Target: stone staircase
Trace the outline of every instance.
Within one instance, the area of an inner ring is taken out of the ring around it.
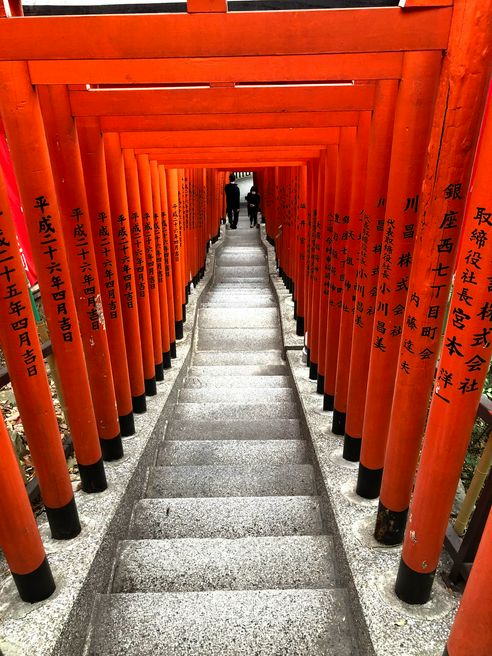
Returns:
[[[127,540],[119,544],[110,594],[98,596],[87,653],[91,656],[157,655],[356,656],[347,591],[338,587],[332,540],[325,530],[306,442],[303,438],[296,399],[282,358],[278,313],[268,279],[267,259],[259,242],[258,231],[248,227],[226,232],[225,245],[218,256],[214,284],[200,305],[196,349],[166,433],[148,475],[145,497],[135,504]]]

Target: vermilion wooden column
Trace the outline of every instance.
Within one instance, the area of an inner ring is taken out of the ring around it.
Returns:
[[[156,381],[164,380],[162,354],[161,316],[158,283],[157,267],[155,251],[154,222],[153,216],[154,212],[152,196],[152,187],[149,155],[136,155],[141,204],[143,236],[146,264],[148,295],[150,304],[152,337],[154,356],[154,368]]]
[[[111,214],[117,259],[120,294],[123,316],[125,335],[126,350],[128,361],[133,411],[137,413],[142,413],[146,411],[145,389],[138,310],[136,295],[136,285],[131,240],[131,232],[123,162],[121,151],[119,135],[115,133],[106,133],[104,137],[104,141],[108,187],[111,210]]]
[[[54,183],[38,99],[30,81],[27,65],[23,62],[2,62],[0,66],[0,109],[10,148],[40,286],[44,308],[62,387],[66,411],[78,462],[83,489],[88,492],[103,491],[107,486],[82,345],[68,265]],[[66,511],[71,514],[72,510],[67,507]]]
[[[492,651],[492,624],[490,610],[492,606],[492,509],[480,542],[465,589],[447,644],[444,656],[489,656]]]
[[[172,266],[170,222],[169,207],[167,191],[166,171],[163,165],[159,165],[159,184],[161,200],[161,211],[164,258],[169,319],[170,348],[171,358],[176,358],[176,342],[175,321],[174,298],[174,290]]]
[[[159,299],[163,369],[171,368],[170,338],[169,325],[169,315],[166,282],[165,259],[162,229],[162,210],[159,181],[159,174],[157,161],[153,160],[150,163],[153,207],[153,224],[155,244],[155,253],[157,273],[157,280]]]
[[[85,118],[76,120],[90,217],[101,291],[101,295],[116,396],[120,428],[122,436],[132,435],[135,431],[123,321],[123,314],[118,281],[117,264],[106,174],[103,142],[97,119]]]
[[[183,339],[183,315],[184,295],[182,287],[182,282],[183,278],[182,269],[180,234],[182,230],[181,218],[179,214],[178,181],[178,173],[177,169],[167,169],[166,174],[168,201],[169,228],[172,270],[173,290],[176,339]]]
[[[343,288],[341,304],[341,314],[333,417],[332,426],[332,432],[337,435],[344,435],[345,430],[351,349],[354,319],[357,260],[359,252],[363,208],[366,184],[368,149],[371,115],[367,112],[363,112],[360,116],[357,131],[351,190],[349,224],[341,234],[342,256],[339,263],[343,270]]]
[[[47,599],[54,591],[56,586],[46,556],[19,467],[10,438],[0,414],[0,493],[2,500],[2,511],[0,515],[0,540],[5,558],[21,598],[24,602],[33,603]]]
[[[323,212],[322,221],[323,229],[321,242],[320,263],[320,304],[318,330],[319,336],[319,355],[317,389],[318,394],[324,394],[326,350],[328,301],[329,297],[331,272],[331,253],[333,237],[333,226],[338,150],[338,145],[329,145],[326,150],[325,167],[325,175],[322,211]]]
[[[386,216],[382,247],[369,373],[361,453],[356,492],[364,498],[375,498],[379,496],[393,396],[393,392],[411,269],[421,187],[441,58],[438,52],[405,53],[402,73],[397,102],[386,208]],[[409,338],[401,343],[403,349],[415,352],[415,338]],[[408,296],[409,308],[419,304],[418,296]],[[422,349],[418,357],[426,358],[426,352]]]
[[[372,118],[368,157],[367,175],[360,249],[356,278],[356,293],[353,335],[351,352],[343,458],[354,462],[359,460],[365,407],[373,322],[374,316],[383,228],[394,118],[398,84],[396,80],[379,81],[376,87],[375,107]]]
[[[128,205],[134,268],[135,274],[135,283],[139,322],[144,376],[145,393],[148,397],[157,394],[155,375],[155,368],[152,329],[152,318],[148,293],[148,286],[142,214],[137,167],[134,151],[130,149],[123,149],[123,157]]]
[[[41,493],[52,535],[55,539],[69,539],[80,533],[80,525],[57,422],[29,295],[26,277],[17,244],[15,227],[8,200],[7,190],[2,176],[0,176],[0,316],[0,340],[29,447],[39,482]],[[7,467],[10,452],[3,447],[1,462]],[[23,503],[21,495],[17,495],[19,504]],[[12,566],[15,572],[17,566],[15,561]],[[17,461],[13,468],[19,471]],[[39,552],[35,549],[35,558]],[[7,502],[2,495],[3,503]],[[5,476],[9,475],[5,468]]]
[[[343,263],[344,259],[342,237],[349,223],[351,181],[356,133],[356,127],[345,127],[340,129],[340,137],[337,170],[334,223],[331,262],[330,291],[329,295],[327,319],[327,335],[325,365],[325,379],[324,402],[323,406],[325,410],[333,410],[336,377],[343,285]]]
[[[442,331],[442,327],[459,237],[473,152],[471,145],[478,130],[484,91],[488,82],[488,45],[492,19],[490,9],[480,8],[473,3],[461,1],[455,4],[448,53],[443,64],[420,205],[420,219],[408,296],[418,298],[418,307],[413,303],[407,307],[402,340],[414,340],[413,354],[405,350],[400,356],[394,394],[394,411],[391,416],[387,451],[376,534],[379,540],[390,543],[401,542],[403,535],[421,441],[423,435]],[[467,296],[473,296],[473,271],[470,267],[470,274],[463,279],[455,278],[456,289],[461,293],[461,309],[468,315]]]
[[[307,166],[303,166],[298,168],[298,193],[294,192],[294,197],[297,197],[297,204],[296,213],[294,217],[297,235],[298,250],[296,259],[297,265],[297,274],[294,280],[294,292],[297,296],[295,298],[297,305],[296,332],[298,336],[304,336],[305,330],[306,300],[306,261],[307,217],[308,173]],[[287,251],[285,258],[285,266],[288,266],[290,259]]]
[[[101,300],[101,294],[81,160],[75,123],[72,117],[66,85],[54,85],[49,87],[42,85],[38,90],[44,121],[54,178],[71,276],[88,373],[92,400],[104,460],[110,461],[123,457],[123,452],[105,321]]]
[[[321,284],[323,267],[322,256],[323,243],[322,241],[325,230],[326,220],[324,213],[324,206],[326,153],[324,150],[318,163],[318,179],[316,193],[316,216],[314,220],[312,244],[313,251],[311,256],[313,281],[311,291],[311,306],[312,318],[310,328],[311,336],[310,340],[311,358],[309,377],[313,380],[317,380],[320,351],[319,318],[321,306]]]
[[[313,380],[317,379],[317,352],[312,350],[313,340],[313,289],[315,285],[315,263],[316,241],[317,211],[317,199],[319,168],[319,160],[312,160],[308,167],[308,191],[307,200],[308,210],[306,252],[306,270],[305,293],[306,299],[305,338],[305,342],[308,354],[309,377]],[[314,337],[314,344],[316,344],[316,337]],[[316,359],[313,360],[313,354]]]
[[[419,467],[410,508],[399,570],[395,588],[397,596],[409,603],[424,603],[428,601],[455,494],[492,353],[492,187],[490,183],[490,169],[492,162],[492,90],[489,99],[489,109],[485,118],[466,210],[454,287],[436,375]],[[435,237],[427,239],[427,246],[432,256],[437,252],[434,248],[446,238],[449,210],[441,221],[430,224]],[[450,175],[438,167],[435,191],[440,190],[440,198],[427,206],[431,217],[434,210],[442,210],[446,187],[439,184],[441,175]],[[440,148],[441,164],[450,163],[451,157],[458,164],[455,149],[448,150],[453,140]],[[420,284],[421,300],[429,308],[438,305],[431,295],[423,299],[426,287]],[[422,269],[416,266],[412,274],[412,283],[423,282]],[[468,38],[480,39],[476,34],[476,25],[470,19]],[[430,278],[434,293],[436,284],[442,284],[437,275]],[[457,98],[451,98],[447,108],[453,107]],[[460,22],[460,37],[467,31]],[[477,102],[478,93],[471,101],[470,108]],[[461,113],[467,106],[463,103],[459,103]],[[432,144],[428,164],[432,161]],[[458,166],[452,169],[459,175]],[[434,238],[441,235],[439,242]]]

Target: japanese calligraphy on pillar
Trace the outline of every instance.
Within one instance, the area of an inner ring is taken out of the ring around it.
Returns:
[[[50,279],[51,297],[56,305],[57,321],[64,342],[73,342],[73,336],[74,314],[69,311],[67,303],[67,286],[68,272],[63,270],[63,266],[56,256],[58,249],[58,237],[49,212],[50,203],[45,196],[40,196],[35,199],[34,208],[39,212],[38,223],[39,243],[43,249],[42,253],[44,260],[43,266]]]
[[[7,218],[0,208],[0,307],[5,335],[6,329],[10,335],[9,344],[15,348],[18,360],[23,363],[24,371],[28,378],[38,375],[38,367],[42,365],[42,361],[36,329],[27,288],[27,281],[18,249],[13,226],[7,224]]]
[[[107,302],[106,307],[110,319],[117,319],[118,315],[118,306],[119,302],[117,292],[117,278],[114,269],[114,250],[111,225],[106,213],[103,211],[97,214],[98,228],[94,230],[93,234],[96,251],[100,256],[102,268],[104,272],[104,277],[102,281],[101,287],[106,293]]]
[[[488,370],[492,340],[492,207],[476,206],[468,209],[474,214],[471,223],[467,221],[461,249],[460,261],[457,268],[455,282],[434,392],[435,397],[447,404],[473,393],[481,394],[484,379]]]
[[[117,234],[119,255],[120,261],[121,275],[123,286],[121,290],[121,294],[126,304],[127,308],[134,309],[133,268],[133,262],[131,246],[129,234],[129,223],[128,219],[124,214],[120,214],[116,220],[118,225]]]
[[[74,219],[73,236],[75,242],[77,246],[76,253],[78,260],[78,266],[80,273],[80,279],[83,284],[83,291],[87,306],[86,313],[88,317],[92,330],[99,330],[100,324],[100,317],[103,318],[102,310],[100,304],[100,300],[96,298],[96,281],[91,254],[91,248],[89,243],[89,239],[84,222],[82,209],[78,207],[73,209],[70,216]]]

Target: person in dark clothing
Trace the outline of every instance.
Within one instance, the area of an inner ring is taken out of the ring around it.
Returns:
[[[260,207],[260,195],[258,194],[256,186],[252,186],[250,192],[246,196],[247,205],[248,209],[248,213],[250,220],[250,228],[257,225],[257,220],[258,214]]]
[[[229,183],[225,185],[226,205],[226,211],[229,221],[230,229],[236,229],[239,217],[240,197],[240,192],[235,180],[235,175],[231,173],[229,176]]]

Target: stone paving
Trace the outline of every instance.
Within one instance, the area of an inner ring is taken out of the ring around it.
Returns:
[[[119,544],[110,594],[97,596],[93,628],[87,652],[90,656],[119,656],[124,654],[209,655],[355,656],[362,653],[354,641],[347,591],[340,586],[331,537],[327,535],[300,415],[299,405],[283,355],[277,304],[270,285],[267,259],[256,230],[240,224],[237,230],[226,230],[225,244],[217,255],[214,282],[201,302],[191,366],[183,382],[170,421],[149,472],[144,496],[134,506],[128,536]]]

